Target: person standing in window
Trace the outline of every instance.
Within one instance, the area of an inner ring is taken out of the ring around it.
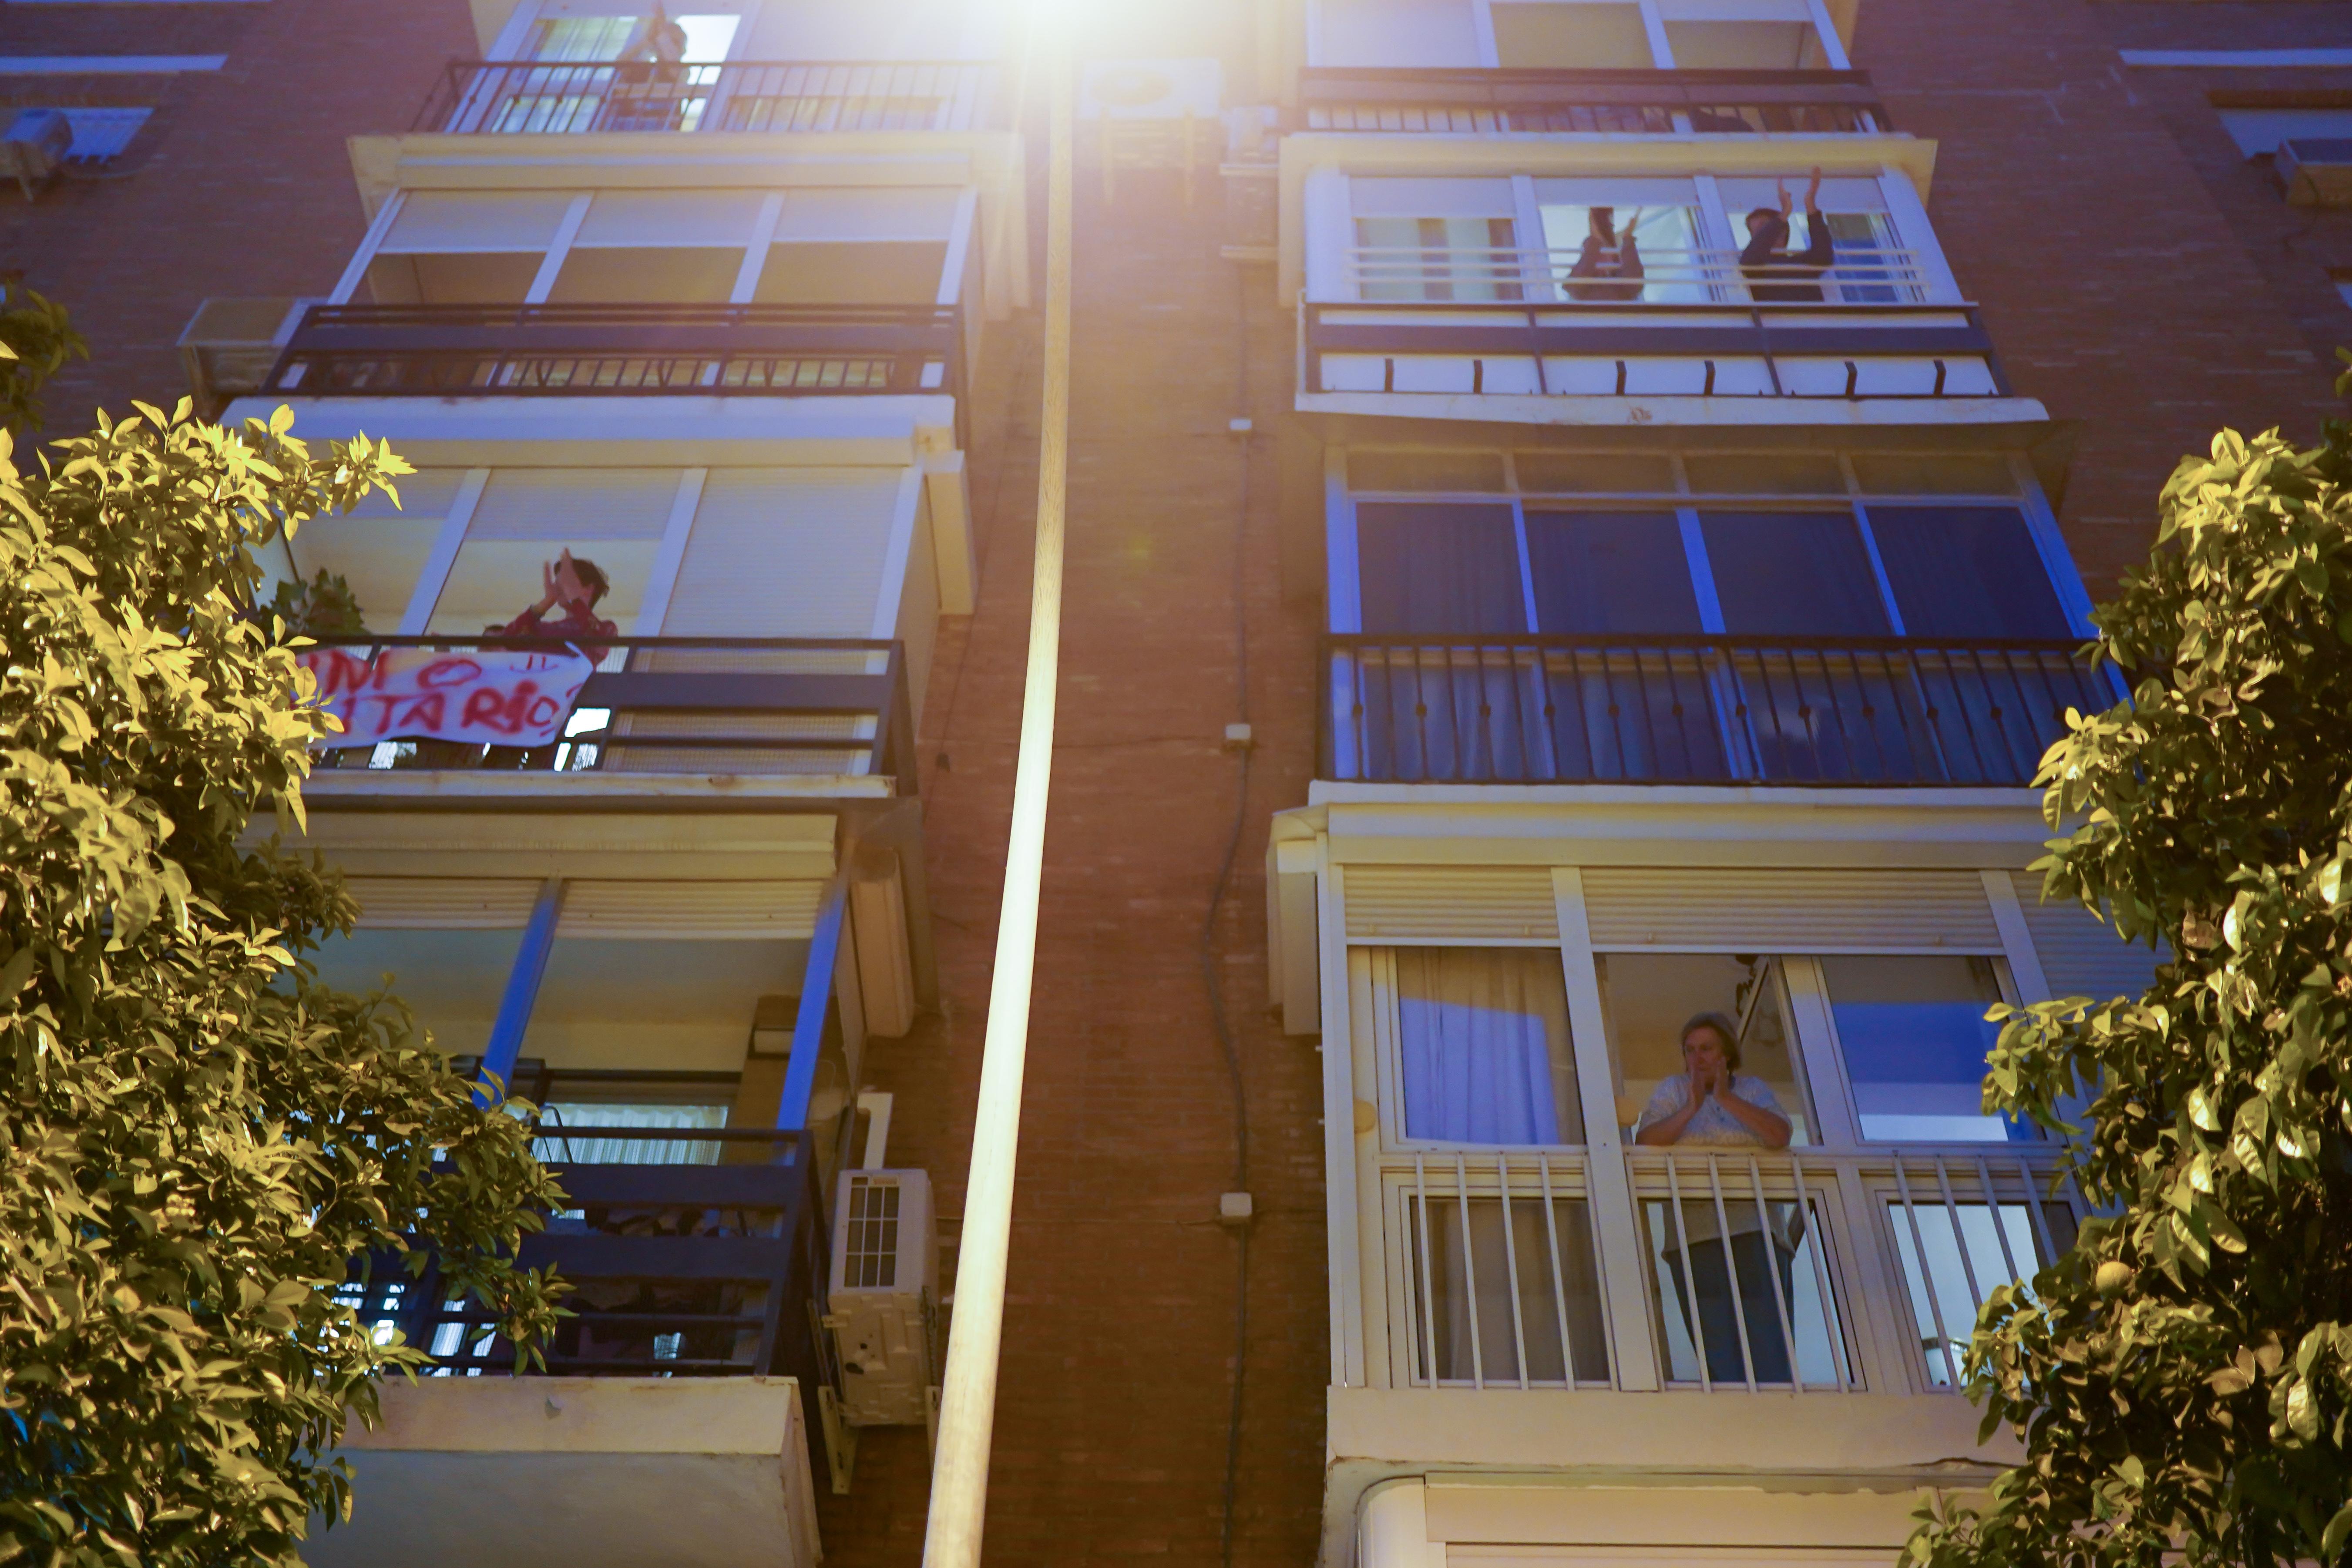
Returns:
[[[1647,1146],[1688,1144],[1786,1148],[1790,1141],[1791,1126],[1769,1087],[1760,1079],[1740,1073],[1736,1026],[1719,1013],[1700,1013],[1686,1022],[1680,1041],[1686,1072],[1661,1080],[1637,1126],[1636,1143]]]
[[[1801,253],[1790,250],[1791,199],[1784,180],[1778,183],[1779,208],[1759,207],[1748,214],[1746,221],[1750,237],[1738,260],[1742,275],[1750,279],[1749,297],[1756,302],[1821,302],[1824,297],[1817,279],[1832,266],[1834,258],[1829,226],[1818,205],[1822,172],[1814,167],[1806,194],[1808,244]]]
[[[1634,232],[1643,216],[1638,209],[1621,235],[1615,228],[1613,207],[1592,207],[1588,216],[1589,232],[1570,273],[1570,279],[1627,279],[1623,282],[1569,282],[1565,289],[1570,298],[1579,300],[1630,300],[1641,298],[1644,270]]]
[[[543,563],[543,596],[507,625],[484,628],[490,636],[572,639],[588,658],[601,661],[609,646],[608,640],[618,636],[618,625],[595,615],[594,606],[610,590],[607,575],[592,561],[573,558],[567,547],[555,562]],[[551,620],[547,614],[561,604],[562,614]]]
[[[1669,1215],[1654,1241],[1678,1300],[1685,1330],[1702,1351],[1711,1384],[1786,1384],[1791,1382],[1793,1360],[1780,1314],[1792,1298],[1795,1249],[1802,1237],[1802,1219],[1794,1203],[1726,1200],[1720,1222],[1713,1194],[1684,1198],[1679,1216]],[[1700,1013],[1687,1021],[1680,1037],[1685,1073],[1662,1080],[1636,1128],[1637,1144],[1786,1148],[1792,1129],[1767,1084],[1740,1072],[1737,1026],[1720,1013]]]

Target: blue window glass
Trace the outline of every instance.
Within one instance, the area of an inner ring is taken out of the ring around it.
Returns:
[[[1871,507],[1867,511],[1883,565],[1908,635],[1924,637],[2064,638],[2072,633],[2021,512],[2007,507]]]
[[[1508,506],[1490,504],[1367,503],[1357,506],[1357,524],[1362,631],[1378,634],[1522,633],[1527,630],[1513,513]]]
[[[1528,513],[1527,531],[1539,631],[1557,634],[1653,633],[1697,633],[1702,626],[1677,520],[1671,512],[1586,512]]]
[[[1822,959],[1837,1038],[1864,1141],[1914,1142],[2025,1141],[2036,1136],[2030,1126],[1982,1111],[1981,1089],[1989,1052],[2000,1032],[1983,1015],[2001,995],[1989,959],[1949,956],[1845,957]]]
[[[1736,636],[1885,636],[1892,630],[1858,526],[1851,512],[1706,511],[1700,518],[1711,571],[1727,632]]]

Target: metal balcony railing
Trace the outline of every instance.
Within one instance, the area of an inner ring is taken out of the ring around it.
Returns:
[[[758,1150],[760,1160],[739,1163],[548,1163],[572,1207],[549,1216],[545,1232],[525,1237],[515,1259],[520,1268],[551,1267],[580,1288],[564,1304],[575,1313],[542,1348],[548,1373],[573,1376],[798,1375],[807,1389],[826,1385],[825,1346],[814,1329],[824,1313],[829,1252],[811,1133],[805,1131],[668,1130],[634,1127],[572,1129],[572,1133],[638,1140],[674,1135]],[[369,1258],[342,1294],[378,1331],[394,1328],[437,1358],[436,1373],[457,1375],[518,1371],[515,1351],[478,1305],[449,1298],[436,1258],[413,1277],[395,1255]]]
[[[1316,68],[1300,73],[1299,128],[1313,131],[1465,133],[1523,132],[1638,134],[1857,134],[1888,131],[1891,121],[1866,73],[1858,70],[1513,69]]]
[[[2104,710],[2116,694],[2070,642],[1874,638],[1498,636],[1458,637],[1327,636],[1322,721],[1322,776],[1332,780],[1398,783],[1757,783],[1861,786],[2030,784],[2045,749],[2065,732],[2065,710]]]
[[[308,309],[262,384],[263,393],[282,395],[865,395],[963,394],[962,330],[957,307],[741,304],[321,305]]]
[[[328,768],[537,770],[567,773],[875,775],[889,777],[901,795],[916,793],[916,766],[902,644],[871,639],[614,637],[589,643],[555,637],[385,637],[323,639],[302,656],[319,679],[321,695],[363,742],[318,747],[316,767]],[[518,677],[499,668],[519,659],[542,666]],[[514,696],[525,678],[535,689],[523,702]]]
[[[2072,1246],[2079,1213],[2071,1189],[2054,1189],[2052,1146],[2003,1144],[1963,1152],[1629,1148],[1622,1153],[1632,1211],[1591,1197],[1584,1151],[1430,1150],[1381,1154],[1388,1266],[1401,1277],[1366,1281],[1405,1313],[1389,1325],[1391,1374],[1397,1385],[1493,1388],[1612,1386],[1626,1358],[1646,1350],[1669,1389],[1932,1393],[1959,1385],[1961,1350],[1990,1290],[2046,1267]],[[1612,1248],[1640,1274],[1637,1289],[1612,1293],[1602,1283]],[[1612,1297],[1643,1302],[1646,1322],[1611,1312]],[[1872,1321],[1893,1329],[1893,1343],[1864,1330]]]
[[[504,61],[454,60],[412,123],[412,132],[486,134],[556,134],[598,132],[966,132],[1001,128],[995,65],[945,61],[838,61],[691,63]]]
[[[1752,291],[1763,290],[1755,302],[1774,302],[1773,289],[1817,289],[1822,303],[1869,306],[1966,303],[1949,293],[1928,259],[1914,250],[1847,242],[1837,248],[1835,265],[1819,272],[1798,266],[1742,269],[1740,250],[1725,247],[1640,248],[1637,274],[1577,275],[1580,249],[1513,247],[1442,247],[1413,246],[1351,247],[1345,255],[1345,278],[1360,300],[1376,302],[1513,302],[1636,303],[1696,305],[1750,303]],[[1613,267],[1620,259],[1612,251],[1605,258]]]
[[[1589,302],[1454,301],[1302,303],[1298,384],[1310,393],[1423,392],[1543,395],[1677,395],[1925,399],[2011,395],[2011,387],[1975,307],[1968,304]]]

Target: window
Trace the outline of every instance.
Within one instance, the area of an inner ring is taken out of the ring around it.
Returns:
[[[381,491],[372,493],[346,514],[323,514],[301,525],[288,541],[288,551],[298,576],[307,584],[323,571],[344,579],[360,611],[366,631],[388,634],[398,631],[424,569],[457,495],[463,475],[457,469],[425,469],[398,481],[400,506]]]
[[[2341,108],[2221,108],[2217,110],[2222,126],[2248,159],[2274,155],[2284,141],[2328,140],[2352,137],[2352,106]]]
[[[1523,294],[1512,182],[1507,179],[1382,179],[1350,180],[1354,251],[1349,266],[1357,294],[1363,300],[1403,301],[1488,301],[1518,300]]]
[[[1787,1016],[1782,981],[1776,962],[1766,958],[1691,953],[1620,953],[1604,954],[1598,961],[1598,977],[1607,1025],[1619,1126],[1628,1140],[1654,1110],[1664,1112],[1660,1086],[1685,1073],[1680,1034],[1685,1022],[1700,1012],[1716,1012],[1733,1021],[1738,1031],[1739,1073],[1758,1080],[1790,1124],[1792,1146],[1803,1147],[1816,1140]]]
[[[1397,1055],[1404,1137],[1417,1141],[1513,1146],[1577,1146],[1584,1142],[1581,1107],[1569,1040],[1564,984],[1558,952],[1551,949],[1446,948],[1394,949]]]
[[[610,590],[594,606],[596,616],[628,631],[640,613],[654,557],[678,493],[680,476],[677,469],[583,468],[494,470],[480,495],[426,629],[434,633],[477,634],[506,626],[542,596],[544,564],[568,548],[576,560],[591,560],[608,580]]]
[[[1609,192],[1601,182],[1538,182],[1539,211],[1556,288],[1563,298],[1580,301],[1617,300],[1705,302],[1714,298],[1700,243],[1701,217],[1685,181],[1624,182],[1622,192]],[[1547,200],[1544,193],[1556,187],[1581,200]]]
[[[1513,513],[1507,505],[1365,503],[1358,508],[1357,529],[1363,568],[1361,598],[1364,630],[1400,633],[1521,632],[1527,630]]]
[[[1885,1214],[1897,1252],[1929,1385],[1951,1389],[1959,1385],[1961,1359],[1982,1301],[1995,1286],[2025,1279],[2072,1247],[2076,1226],[2069,1205],[2024,1194],[2012,1201],[1944,1203],[1939,1196],[1915,1194],[1907,1201],[1899,1194],[1885,1201]]]
[[[1325,0],[1321,12],[1320,64],[1334,67],[1381,67],[1410,64],[1429,68],[1475,68],[1482,63],[1470,0]]]
[[[1607,1383],[1610,1363],[1589,1205],[1581,1199],[1538,1192],[1516,1194],[1507,1208],[1500,1198],[1423,1191],[1408,1194],[1403,1202],[1408,1268],[1418,1325],[1412,1356],[1414,1382],[1440,1385],[1535,1384],[1559,1386]]]
[[[1538,624],[1544,632],[1570,634],[1630,633],[1697,633],[1703,629],[1677,519],[1671,512],[1530,511],[1525,517]]]
[[[1870,527],[1906,634],[1917,637],[1995,637],[2026,638],[2063,638],[2071,632],[2022,517],[2011,508],[1872,506],[1866,508]]]
[[[1828,68],[1819,35],[1809,22],[1797,20],[1668,20],[1664,23],[1664,31],[1677,69],[1820,70]]]
[[[1505,68],[1647,68],[1657,65],[1640,5],[1599,0],[1571,0],[1562,4],[1543,0],[1513,0],[1491,7],[1497,65]]]
[[[1732,634],[1876,637],[1891,630],[1864,538],[1851,512],[1761,512],[1706,510],[1698,517],[1726,631]]]
[[[667,1131],[723,1128],[728,1123],[728,1104],[617,1103],[590,1100],[551,1100],[541,1107],[540,1135],[534,1142],[533,1155],[543,1162],[562,1163],[717,1164],[721,1154],[719,1142],[662,1137],[574,1137],[568,1128],[650,1129]]]
[[[1980,1100],[1986,1058],[2000,1029],[1984,1018],[1988,1007],[2004,999],[1991,960],[1981,957],[1833,956],[1820,960],[1838,1045],[1862,1136],[1869,1142],[2025,1142],[2039,1138],[2032,1126],[1982,1111]]]

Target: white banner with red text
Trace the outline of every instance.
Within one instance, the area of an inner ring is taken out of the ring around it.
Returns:
[[[433,739],[460,742],[529,747],[554,742],[595,665],[578,651],[530,651],[519,649],[354,648],[306,649],[298,660],[318,678],[318,701],[342,721],[344,732],[324,743],[341,746],[366,745],[394,739]]]

